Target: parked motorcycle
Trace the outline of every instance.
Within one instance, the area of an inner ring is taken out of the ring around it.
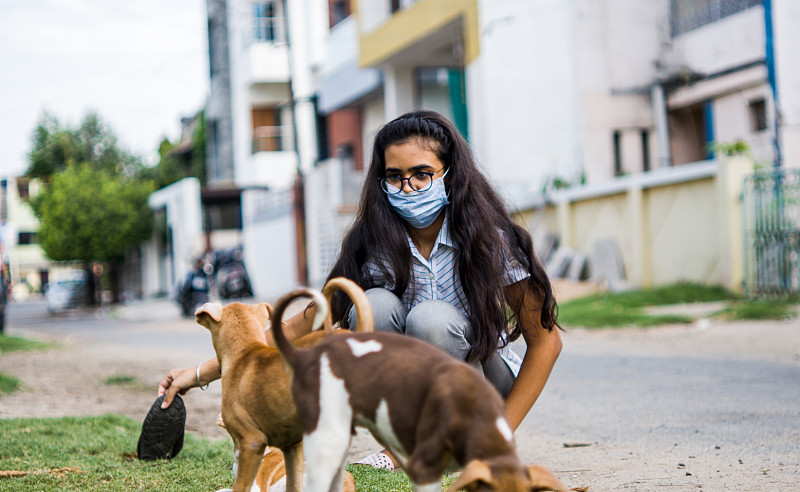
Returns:
[[[226,299],[248,297],[252,297],[253,293],[249,277],[243,261],[243,254],[241,246],[229,249],[218,250],[213,253],[213,258],[212,262],[216,287],[219,296]]]
[[[204,270],[205,261],[201,260],[196,260],[193,270],[189,273],[179,287],[176,299],[182,310],[183,316],[192,317],[198,306],[210,301],[210,291],[209,280]]]

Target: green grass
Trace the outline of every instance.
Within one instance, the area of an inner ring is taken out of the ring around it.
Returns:
[[[127,386],[137,384],[138,382],[137,378],[134,376],[123,374],[118,374],[107,377],[103,382],[104,385],[111,386]]]
[[[0,373],[0,395],[7,394],[11,393],[20,389],[20,382],[15,378],[4,373]]]
[[[173,461],[142,462],[133,457],[142,423],[115,414],[96,417],[77,417],[0,420],[0,470],[28,471],[29,476],[14,478],[0,478],[0,488],[3,492],[28,491],[106,491],[110,492],[147,491],[211,491],[232,486],[233,449],[229,440],[214,441],[186,434],[183,449]],[[359,491],[390,492],[398,491],[411,492],[411,486],[405,474],[352,465],[347,468],[353,474]],[[86,473],[66,473],[62,478],[46,471],[61,468],[78,469]],[[447,476],[442,484],[449,486],[456,478]]]
[[[34,350],[42,350],[54,347],[54,344],[31,340],[23,338],[3,335],[0,335],[0,356],[13,351]],[[20,381],[12,376],[0,372],[0,395],[8,394],[21,389]]]
[[[0,355],[8,352],[24,350],[42,350],[54,347],[54,344],[31,340],[23,338],[3,335],[0,335]]]
[[[619,293],[599,293],[565,302],[559,305],[559,323],[566,327],[600,328],[633,326],[646,327],[668,324],[690,323],[695,320],[690,316],[666,314],[656,315],[645,312],[645,307],[704,302],[726,301],[726,308],[711,317],[733,320],[785,319],[796,315],[799,300],[795,298],[771,300],[755,300],[741,298],[718,286],[708,286],[692,283],[678,283],[659,287]]]
[[[728,306],[723,310],[716,314],[720,319],[741,320],[788,319],[797,316],[798,301],[797,297],[782,299],[763,299],[735,302]]]
[[[0,487],[4,492],[37,490],[46,491],[66,490],[75,491],[209,491],[231,486],[232,446],[228,440],[212,441],[187,434],[182,452],[173,461],[141,462],[133,457],[142,424],[129,418],[113,415],[99,417],[40,419],[20,419],[0,420],[0,470],[43,471],[67,467],[79,469],[87,473],[67,473],[63,478],[50,473],[32,474],[24,477],[0,479]]]

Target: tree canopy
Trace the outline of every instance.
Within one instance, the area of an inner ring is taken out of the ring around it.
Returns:
[[[111,129],[94,113],[87,114],[78,128],[64,128],[57,118],[45,112],[40,119],[32,134],[32,149],[28,156],[29,164],[24,176],[31,178],[38,178],[49,184],[51,176],[62,171],[75,164],[88,163],[95,169],[109,171],[121,176],[135,177],[142,173],[144,167],[140,160],[121,148]]]
[[[49,258],[56,261],[69,260],[112,262],[123,260],[126,249],[148,239],[152,233],[153,215],[147,203],[148,196],[153,190],[152,183],[147,181],[127,180],[112,175],[106,170],[97,170],[87,163],[81,163],[70,167],[52,177],[49,187],[35,198],[33,204],[40,221],[40,232],[41,246]]]

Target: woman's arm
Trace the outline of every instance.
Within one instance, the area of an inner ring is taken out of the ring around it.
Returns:
[[[505,287],[505,292],[510,305],[516,316],[527,346],[519,374],[506,400],[507,415],[511,428],[516,430],[540,395],[548,379],[562,348],[561,336],[557,327],[548,330],[541,326],[540,317],[542,306],[541,300],[530,290],[527,279]]]
[[[214,358],[200,364],[199,369],[196,365],[188,368],[170,370],[159,385],[158,396],[165,395],[161,406],[166,409],[173,400],[176,394],[184,394],[191,388],[203,386],[220,378],[218,360]],[[284,332],[289,340],[293,340],[310,332],[314,315],[316,312],[314,307],[310,307],[285,321]],[[275,346],[269,329],[265,333],[268,346]]]

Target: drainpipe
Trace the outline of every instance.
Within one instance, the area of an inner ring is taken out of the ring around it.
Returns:
[[[775,167],[781,167],[780,128],[780,114],[776,75],[774,48],[774,34],[772,12],[772,0],[762,0],[765,19],[765,33],[766,43],[765,50],[768,79],[773,98],[774,112],[774,133],[773,144],[775,159]]]
[[[658,144],[658,149],[657,168],[666,168],[671,166],[671,156],[669,132],[666,103],[663,86],[661,80],[656,80],[651,87],[651,101],[654,123],[654,129]]]

